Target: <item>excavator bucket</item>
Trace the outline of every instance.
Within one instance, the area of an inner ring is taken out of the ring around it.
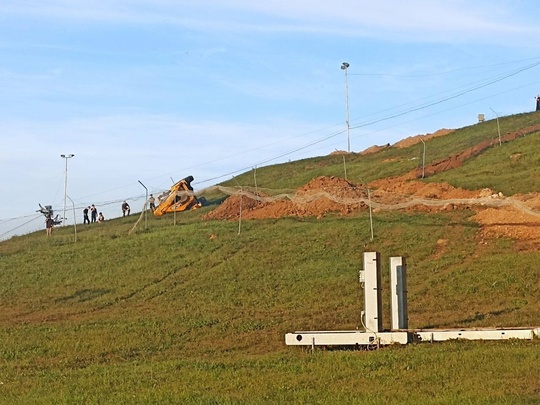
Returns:
[[[158,203],[159,203],[154,211],[154,216],[161,216],[167,213],[179,212],[198,208],[202,206],[202,205],[195,195],[190,183],[194,180],[193,176],[189,176],[174,184],[170,189],[168,193],[166,192],[162,194],[158,197]]]

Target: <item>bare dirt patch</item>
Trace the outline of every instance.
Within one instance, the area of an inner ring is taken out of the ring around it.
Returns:
[[[482,225],[480,233],[483,239],[488,239],[497,238],[503,236],[516,240],[524,241],[535,244],[540,244],[540,216],[525,212],[510,206],[498,208],[486,208],[478,211],[471,219]]]

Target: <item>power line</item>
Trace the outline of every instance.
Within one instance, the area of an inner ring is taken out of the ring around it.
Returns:
[[[392,115],[358,125],[350,128],[355,129],[363,127],[377,123],[383,121],[391,119],[417,111],[457,98],[463,95],[488,86],[495,83],[516,75],[524,71],[540,65],[540,61],[536,63],[522,68],[517,71],[489,81],[488,82],[463,91],[459,92],[458,93],[433,102],[426,104]]]
[[[32,222],[41,217],[41,215],[34,215],[34,218],[7,231],[1,234],[0,233],[0,238],[7,235],[12,233],[18,229],[22,228],[22,227],[27,225]],[[26,217],[21,217],[24,218]]]
[[[468,70],[480,69],[493,67],[502,66],[534,60],[540,59],[540,57],[531,58],[514,61],[498,63],[494,64],[477,66],[472,67],[468,67],[453,69],[440,72],[427,74],[417,75],[403,75],[380,73],[349,73],[349,75],[360,76],[378,76],[385,77],[408,78],[420,78],[437,76],[446,75],[452,73]]]

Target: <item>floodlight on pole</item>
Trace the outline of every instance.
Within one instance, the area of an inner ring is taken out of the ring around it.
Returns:
[[[347,70],[350,65],[346,62],[342,62],[341,69],[344,70],[345,74],[345,84],[346,106],[346,116],[347,136],[347,140],[348,148],[347,150],[350,154],[350,132],[349,111],[349,107],[348,86],[348,77]]]
[[[67,191],[68,168],[68,159],[73,157],[76,155],[72,154],[60,154],[61,158],[65,159],[65,172],[64,193],[64,204],[63,209],[62,226],[65,226],[66,209]]]

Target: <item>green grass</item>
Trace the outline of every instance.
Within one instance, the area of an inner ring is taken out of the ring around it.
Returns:
[[[426,343],[387,347],[377,351],[321,350],[314,352],[284,345],[284,334],[298,330],[353,330],[361,327],[359,318],[363,300],[358,278],[364,251],[380,251],[383,263],[383,308],[385,328],[389,328],[388,257],[400,255],[407,257],[410,328],[450,328],[540,325],[539,251],[524,250],[506,237],[480,244],[477,225],[469,219],[473,212],[462,210],[436,213],[378,212],[373,215],[374,241],[370,238],[369,213],[313,218],[290,218],[235,222],[201,219],[213,206],[178,214],[176,226],[172,216],[149,217],[146,229],[143,220],[131,235],[136,215],[78,228],[76,243],[72,227],[55,229],[50,239],[42,232],[11,238],[0,245],[0,403],[13,404],[150,404],[323,403],[531,404],[540,402],[540,340],[528,341]],[[536,156],[534,135],[489,150],[444,177],[456,185],[501,183],[515,184],[522,193],[534,184],[517,182],[517,177],[532,176]],[[259,182],[272,189],[294,188],[319,175],[341,174],[343,157],[328,156],[257,169]],[[390,148],[370,156],[349,155],[348,173],[370,179],[406,172],[418,164],[406,158],[415,148],[401,150]],[[436,149],[449,155],[492,132],[489,122],[453,132],[455,143],[442,139]],[[526,167],[506,166],[508,177],[504,180],[469,174],[499,160],[495,157],[519,150]],[[535,114],[501,119],[503,128],[527,124]],[[393,168],[384,164],[392,154],[401,158]],[[238,177],[241,184],[249,185],[253,172]]]
[[[507,195],[532,192],[538,191],[538,179],[540,175],[540,151],[537,146],[540,140],[540,132],[538,132],[502,145],[491,148],[479,157],[472,159],[459,168],[430,177],[428,181],[445,182],[468,189],[478,189],[487,187]]]

